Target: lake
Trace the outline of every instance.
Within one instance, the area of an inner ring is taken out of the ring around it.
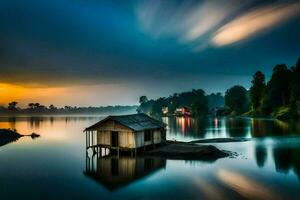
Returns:
[[[39,133],[41,137],[34,139],[24,137],[15,142],[0,147],[0,189],[1,199],[97,199],[253,199],[299,199],[300,191],[300,123],[295,122],[291,123],[268,119],[232,118],[180,118],[171,117],[162,119],[167,125],[167,139],[172,140],[188,141],[205,138],[246,137],[252,140],[243,142],[219,143],[215,144],[218,148],[236,152],[237,156],[222,159],[212,162],[173,160],[166,160],[159,158],[138,158],[122,157],[118,160],[114,157],[100,158],[87,156],[85,149],[85,136],[82,129],[104,118],[96,116],[50,116],[32,117],[21,116],[19,117],[0,117],[0,128],[8,128],[15,129],[22,134]],[[127,169],[120,169],[120,163],[126,163]]]

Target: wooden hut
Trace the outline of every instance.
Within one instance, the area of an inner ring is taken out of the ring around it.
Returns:
[[[164,123],[158,120],[152,118],[145,114],[141,113],[142,114],[138,114],[115,116],[109,116],[95,124],[85,129],[86,137],[86,142],[87,148],[92,148],[98,150],[100,149],[100,153],[103,148],[111,150],[117,150],[119,155],[119,151],[130,151],[136,153],[137,149],[146,149],[147,146],[151,146],[154,147],[158,144],[165,142],[166,138],[166,134],[165,127]]]

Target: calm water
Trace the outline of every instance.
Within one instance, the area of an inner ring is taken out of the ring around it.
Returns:
[[[87,116],[69,117],[0,117],[0,127],[16,129],[21,133],[26,134],[34,132],[38,133],[42,136],[33,140],[28,137],[22,138],[15,142],[0,147],[0,199],[89,199],[95,198],[100,199],[237,199],[299,199],[300,191],[300,123],[287,123],[265,119],[231,118],[208,118],[204,119],[180,118],[166,118],[162,120],[168,124],[167,139],[189,141],[194,139],[228,137],[243,137],[252,138],[249,142],[214,144],[222,149],[238,152],[238,157],[220,159],[214,162],[171,160],[166,160],[158,158],[140,158],[135,159],[126,157],[118,159],[111,157],[104,158],[86,157],[85,146],[85,137],[82,130],[86,127],[98,121],[101,117]]]

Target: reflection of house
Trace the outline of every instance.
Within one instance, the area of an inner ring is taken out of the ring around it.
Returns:
[[[87,148],[91,147],[95,150],[102,148],[107,148],[113,150],[124,150],[135,151],[139,148],[148,146],[149,145],[154,146],[166,141],[166,133],[164,124],[162,122],[152,118],[145,114],[141,113],[141,114],[126,115],[120,116],[109,116],[97,123],[85,129],[86,134]]]
[[[190,116],[191,114],[190,108],[189,108],[185,106],[182,106],[180,107],[175,110],[175,115],[180,116]]]
[[[166,160],[161,158],[156,158],[134,157],[112,157],[110,156],[97,158],[97,155],[91,158],[87,158],[86,169],[85,173],[87,176],[92,178],[103,185],[110,190],[114,190],[131,183],[136,180],[146,176],[153,172],[166,166]]]

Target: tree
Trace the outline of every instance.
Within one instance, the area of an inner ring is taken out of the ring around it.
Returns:
[[[35,104],[33,103],[29,103],[28,106],[28,108],[32,110],[33,108],[34,110]]]
[[[264,114],[270,114],[279,108],[283,106],[283,107],[288,105],[290,98],[290,92],[291,76],[291,72],[287,67],[285,64],[279,64],[274,67],[272,76],[270,80],[267,84],[266,91],[266,93],[263,100],[262,111],[263,109]]]
[[[149,99],[145,96],[141,96],[139,99],[139,103],[142,104],[147,102],[148,100]]]
[[[16,110],[17,108],[16,107],[18,103],[19,102],[14,101],[12,103],[11,101],[8,105],[8,109],[11,110]]]
[[[266,87],[265,80],[265,76],[261,71],[257,71],[253,76],[252,85],[250,89],[250,98],[252,109],[255,112],[259,112],[259,110],[261,106],[262,101],[265,91]]]
[[[207,95],[208,101],[208,107],[210,110],[217,107],[224,107],[224,98],[221,93],[217,92],[219,93],[212,93],[209,95]]]
[[[49,107],[50,110],[56,110],[57,108],[53,105],[51,104]]]
[[[40,103],[34,103],[34,108],[39,108],[40,107]]]
[[[291,91],[290,102],[290,106],[291,114],[293,118],[296,118],[300,116],[300,57],[297,62],[295,67],[292,67],[292,78],[290,87]]]
[[[226,91],[225,98],[225,105],[231,109],[234,114],[242,114],[242,113],[247,111],[248,109],[248,103],[247,90],[243,87],[239,85],[236,85]]]

